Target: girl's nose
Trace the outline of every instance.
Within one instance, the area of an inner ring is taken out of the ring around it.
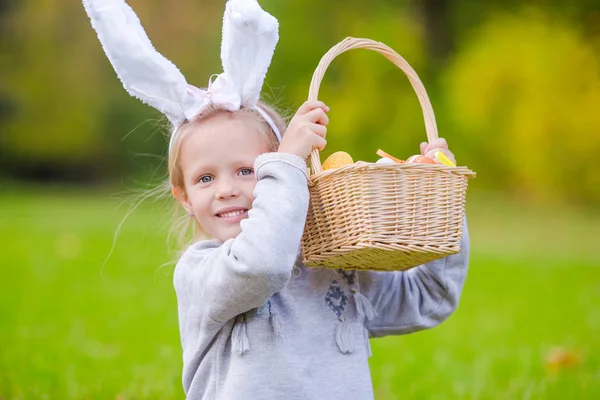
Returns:
[[[216,197],[219,199],[227,199],[239,196],[239,189],[233,179],[222,178],[219,183],[216,193]]]

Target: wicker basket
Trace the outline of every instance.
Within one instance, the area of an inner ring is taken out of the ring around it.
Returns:
[[[308,267],[323,267],[339,269],[403,270],[459,252],[462,233],[465,201],[468,179],[475,176],[474,172],[465,167],[451,167],[435,164],[380,164],[360,162],[332,170],[322,171],[319,153],[315,148],[310,157],[311,173],[309,184],[311,201],[302,243],[304,262]],[[309,93],[309,100],[316,100],[320,84],[327,68],[333,59],[347,50],[362,48],[373,50],[388,58],[406,74],[416,93],[423,111],[427,136],[430,142],[438,137],[434,114],[425,90],[416,73],[402,57],[386,45],[367,39],[346,38],[330,50],[321,60],[313,76]]]

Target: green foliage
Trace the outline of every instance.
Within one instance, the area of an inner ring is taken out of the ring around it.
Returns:
[[[326,72],[319,93],[319,98],[330,106],[328,134],[328,145],[322,158],[338,150],[348,151],[355,160],[375,161],[379,158],[375,153],[379,147],[391,153],[411,155],[418,151],[420,141],[426,140],[423,120],[416,96],[403,72],[379,54],[365,50],[354,50],[343,54],[334,60]],[[344,34],[334,38],[317,54],[308,66],[310,74],[315,70],[321,57],[328,49],[347,36],[366,37],[384,42],[399,52],[417,69],[423,66],[425,58],[421,28],[410,16],[400,13],[393,18],[388,17],[394,10],[388,7],[379,7],[377,12],[361,16],[359,10],[347,9],[337,10],[342,20],[355,21]],[[307,99],[310,77],[300,80],[296,79],[290,91],[290,97],[297,104]],[[282,53],[288,52],[295,47],[282,45]],[[336,31],[345,31],[339,26]]]
[[[16,111],[13,116],[2,124],[1,144],[9,148],[14,157],[46,158],[58,161],[97,154],[102,151],[103,142],[98,128],[99,114],[103,100],[96,95],[101,87],[101,81],[95,78],[99,56],[75,57],[92,44],[86,37],[77,40],[86,21],[82,17],[63,21],[73,8],[68,2],[45,1],[24,2],[10,21],[9,30],[14,36],[12,45],[2,55],[2,64],[7,63],[2,80]]]
[[[447,111],[452,121],[452,131],[459,137],[465,151],[459,155],[466,163],[479,172],[489,186],[515,190],[544,199],[559,196],[572,199],[585,199],[600,198],[600,175],[598,171],[600,148],[600,59],[592,46],[572,23],[535,9],[528,9],[518,14],[495,14],[485,24],[468,33],[451,67],[444,75],[444,89]]]
[[[298,2],[262,0],[262,5],[280,20],[280,41],[268,75],[263,95],[289,116],[307,97],[311,77],[323,53],[346,36],[365,37],[384,42],[404,56],[422,78],[438,118],[440,136],[447,138],[460,163],[480,173],[474,185],[547,199],[593,201],[600,198],[600,176],[595,166],[600,147],[600,50],[599,14],[591,0],[563,4],[547,0],[538,4],[545,9],[524,8],[517,2],[480,2],[446,1],[443,15],[423,16],[438,10],[433,2],[427,8],[410,1],[382,1],[365,3],[357,0],[340,3],[309,0]],[[0,111],[0,159],[4,167],[15,170],[39,163],[92,171],[91,175],[107,179],[136,177],[141,182],[156,171],[163,175],[167,128],[162,115],[126,95],[105,57],[80,3],[52,0],[14,2],[11,13],[1,21],[7,39],[0,56],[1,101],[8,97],[9,106]],[[356,50],[336,58],[325,75],[319,97],[331,106],[328,146],[322,158],[338,150],[348,151],[356,160],[375,161],[378,147],[402,159],[418,152],[418,143],[426,139],[421,111],[415,95],[401,71],[379,55]],[[193,85],[205,86],[210,75],[221,71],[219,52],[223,2],[130,0],[156,48],[179,67]],[[446,22],[451,47],[446,58],[432,53],[432,44],[442,33],[430,25],[441,18]]]

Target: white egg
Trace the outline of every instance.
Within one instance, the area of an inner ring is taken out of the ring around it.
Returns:
[[[378,164],[394,164],[394,161],[392,159],[385,157],[383,158],[381,158],[377,161],[375,162]]]

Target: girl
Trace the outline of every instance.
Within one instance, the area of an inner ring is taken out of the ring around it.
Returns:
[[[171,183],[178,199],[199,225],[215,239],[198,242],[189,247],[176,266],[174,280],[179,306],[180,328],[184,354],[183,385],[189,399],[371,399],[373,395],[367,360],[369,353],[368,338],[407,333],[437,325],[455,309],[467,269],[468,239],[465,231],[461,253],[417,268],[409,272],[340,272],[305,268],[297,259],[309,201],[305,160],[314,146],[323,148],[328,108],[321,102],[307,102],[298,110],[277,149],[270,146],[270,137],[274,135],[258,115],[243,111],[233,112],[216,109],[187,125],[176,139],[172,157]],[[359,314],[353,298],[363,294],[374,308]]]
[[[196,225],[214,239],[197,241],[185,251],[174,271],[183,355],[183,387],[188,399],[373,399],[373,392],[368,364],[369,338],[408,333],[436,326],[450,315],[457,306],[468,266],[469,236],[465,225],[460,253],[404,272],[354,272],[307,268],[300,262],[300,244],[309,202],[306,161],[312,147],[324,148],[329,107],[318,101],[303,103],[286,130],[280,117],[257,99],[276,41],[277,23],[252,0],[229,0],[224,18],[222,55],[224,71],[206,91],[189,86],[175,68],[152,49],[134,14],[121,0],[85,1],[84,3],[106,51],[129,92],[163,111],[174,124],[169,151],[169,176],[172,192]],[[440,150],[453,159],[443,138],[433,143],[421,144],[421,153],[430,155]]]

